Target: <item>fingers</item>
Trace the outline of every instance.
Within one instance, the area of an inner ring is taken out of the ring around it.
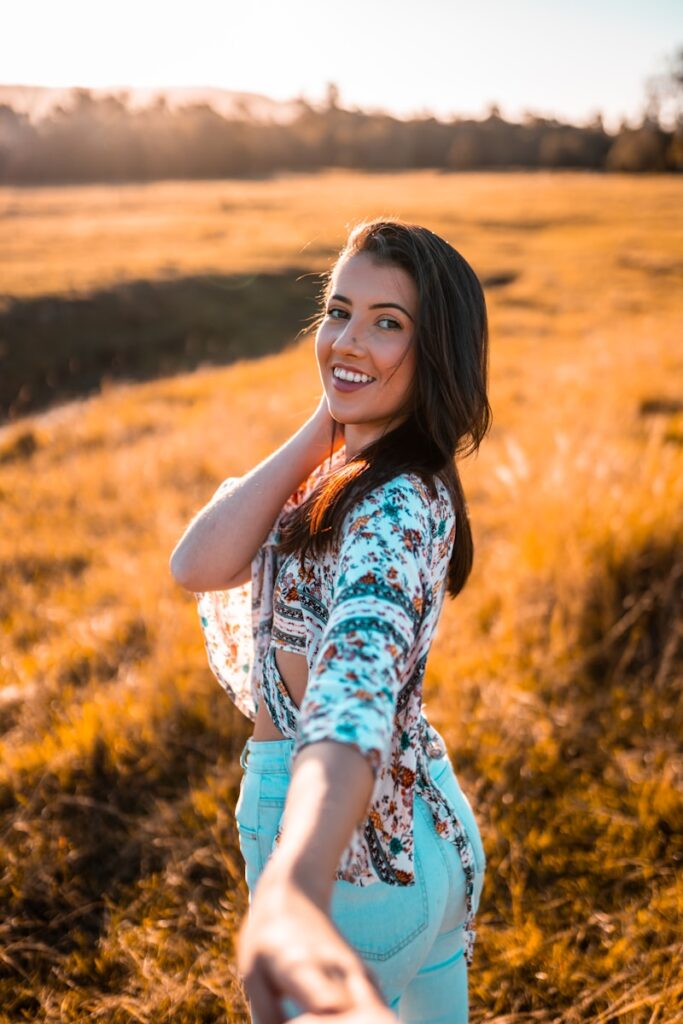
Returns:
[[[351,1008],[355,1004],[352,992],[353,987],[348,971],[340,965],[329,963],[325,964],[304,965],[293,971],[288,979],[287,994],[306,1010],[321,1014],[337,1013]]]
[[[239,929],[237,940],[237,967],[250,1003],[255,1024],[281,1024],[288,1018],[281,1001],[292,1001],[305,1014],[314,1015],[314,1019],[330,1019],[342,1021],[344,1016],[352,1012],[375,1015],[373,1024],[395,1020],[394,1015],[384,1016],[387,1009],[376,976],[345,940],[328,916],[318,907],[296,890],[289,893],[284,914],[279,890],[268,900],[268,891],[262,888]],[[349,1024],[364,1024],[363,1018],[349,1018]]]
[[[276,991],[263,967],[262,958],[257,957],[252,967],[243,980],[244,986],[248,997],[253,1024],[283,1024],[286,1019],[281,1007],[280,994]]]
[[[251,1005],[256,1024],[281,1024],[285,1019],[281,1005],[281,998],[291,999],[304,1009],[319,1014],[334,1014],[351,1008],[354,1004],[352,993],[353,986],[343,969],[334,965],[309,964],[290,960],[285,964],[273,962],[272,958],[261,955],[256,957],[243,978],[243,984]]]
[[[324,958],[315,962],[288,959],[286,963],[276,963],[264,956],[257,956],[243,979],[257,1024],[278,1024],[285,1019],[281,1011],[281,998],[291,999],[306,1012],[336,1019],[340,1015],[359,1008],[387,1009],[375,978],[364,970],[362,963],[358,965]]]

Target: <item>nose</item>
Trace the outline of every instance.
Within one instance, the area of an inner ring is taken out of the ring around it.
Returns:
[[[352,320],[347,320],[343,328],[336,336],[333,340],[331,346],[334,351],[349,351],[358,348],[357,332],[355,326],[352,329]]]

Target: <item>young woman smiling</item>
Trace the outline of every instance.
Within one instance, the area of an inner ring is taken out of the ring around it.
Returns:
[[[323,391],[317,410],[283,446],[241,478],[228,478],[191,522],[172,554],[171,569],[178,582],[196,594],[210,666],[233,700],[255,725],[240,758],[244,769],[236,817],[251,906],[238,938],[238,961],[257,1024],[274,1024],[306,1011],[303,1020],[328,1019],[350,1022],[396,1020],[461,1024],[468,1019],[467,975],[486,860],[478,826],[440,735],[423,714],[422,689],[426,662],[445,596],[455,597],[466,583],[473,560],[472,537],[455,458],[476,450],[489,427],[487,314],[483,290],[470,264],[446,241],[426,228],[391,218],[362,222],[353,228],[326,282],[316,333],[316,355]]]

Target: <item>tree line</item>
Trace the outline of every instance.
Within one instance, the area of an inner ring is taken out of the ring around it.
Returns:
[[[309,171],[330,167],[376,170],[435,168],[451,171],[529,168],[578,168],[606,171],[649,172],[680,172],[683,168],[683,121],[678,119],[674,130],[665,130],[650,110],[636,129],[623,124],[615,134],[607,133],[598,114],[591,124],[581,127],[531,115],[522,124],[506,121],[494,105],[483,120],[455,118],[447,122],[428,115],[405,120],[388,115],[341,108],[336,87],[329,85],[326,104],[319,110],[299,99],[294,119],[288,124],[258,121],[242,116],[224,117],[205,102],[172,109],[163,97],[148,107],[132,110],[125,94],[94,97],[87,89],[74,90],[72,105],[56,108],[37,123],[7,104],[0,105],[0,184],[31,185],[259,176],[282,170]]]

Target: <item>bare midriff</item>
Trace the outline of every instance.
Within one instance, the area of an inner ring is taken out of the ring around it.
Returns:
[[[304,655],[276,648],[275,653],[275,663],[282,679],[296,707],[300,707],[305,693],[308,677],[308,667],[307,660]],[[260,701],[255,721],[252,739],[256,741],[281,740],[286,738],[273,722],[264,701]]]

